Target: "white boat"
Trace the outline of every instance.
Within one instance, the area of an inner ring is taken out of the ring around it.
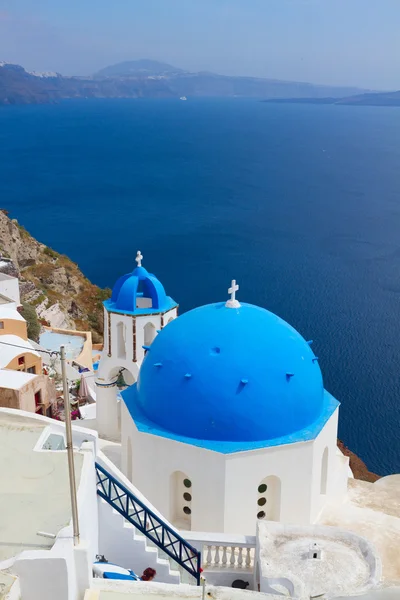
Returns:
[[[182,96],[181,98],[180,96],[180,100],[185,101],[187,100],[187,97],[186,96]]]

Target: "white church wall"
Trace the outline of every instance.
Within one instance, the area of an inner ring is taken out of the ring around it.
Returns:
[[[312,477],[312,442],[304,442],[262,449],[258,450],[227,455],[226,460],[225,520],[224,531],[228,533],[244,533],[250,535],[255,535],[257,520],[257,515],[265,506],[266,518],[279,518],[280,521],[303,524],[308,524],[310,520]],[[261,495],[258,491],[259,486],[267,481],[267,491]],[[266,504],[262,506],[257,505],[260,497],[266,497]],[[267,504],[272,502],[279,502],[280,506],[274,506],[271,512]],[[273,496],[269,494],[272,486]]]
[[[341,501],[347,492],[347,469],[348,459],[342,456],[337,446],[337,436],[339,409],[337,408],[313,443],[312,482],[312,491],[311,518],[310,522],[314,522],[327,501]]]
[[[153,512],[162,519],[170,527],[175,531],[175,527],[168,521],[167,516],[162,514],[143,493],[142,490],[139,490],[109,458],[100,450],[97,455],[97,462],[109,473],[122,484],[135,496],[141,501]],[[107,527],[107,523],[100,522],[100,526],[103,527],[103,525]]]
[[[131,385],[137,381],[140,366],[145,355],[144,346],[149,346],[155,338],[158,332],[172,320],[177,317],[177,307],[163,314],[131,315],[108,312],[104,307],[104,349],[97,374],[99,385],[95,389],[97,407],[96,412],[96,426],[101,437],[118,441],[120,437],[120,423],[121,419],[120,406],[117,397],[117,388],[111,384],[115,379],[121,369],[126,369],[123,373],[126,384]]]
[[[264,519],[299,524],[310,524],[316,519],[326,500],[345,494],[345,470],[335,454],[336,442],[337,414],[333,415],[316,440],[227,455],[221,454],[168,439],[139,432],[122,402],[122,444],[123,450],[122,469],[165,516],[180,528],[196,531],[217,531],[236,534],[255,534],[258,513],[265,512]],[[325,448],[327,448],[326,494],[321,494],[321,463]],[[184,489],[182,482],[187,477],[192,483],[191,489]],[[183,493],[190,493],[191,501],[183,501]],[[267,485],[266,491],[259,492],[260,485]],[[190,516],[183,512],[184,507],[190,508]],[[341,477],[338,490],[338,472]]]
[[[173,320],[178,317],[178,308],[176,307],[171,310],[167,312],[163,315],[163,328]]]
[[[119,417],[120,405],[117,400],[117,393],[118,389],[115,383],[110,382],[110,380],[101,378],[99,377],[97,381],[97,389],[96,394],[97,398],[96,403],[96,426],[100,437],[113,440],[118,441],[120,437],[120,432],[119,425],[120,421]]]
[[[192,483],[191,492],[191,529],[202,531],[224,531],[223,515],[224,509],[225,485],[225,461],[223,455],[168,439],[139,432],[124,405],[122,411],[122,446],[124,450],[122,460],[122,470],[127,473],[128,464],[127,457],[128,439],[130,439],[132,450],[132,467],[133,481],[167,519],[171,520],[174,512],[171,500],[171,484],[175,480],[171,476],[177,472],[184,473]],[[178,526],[182,527],[178,520]]]

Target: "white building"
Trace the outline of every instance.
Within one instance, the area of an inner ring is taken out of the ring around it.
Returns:
[[[8,275],[4,273],[0,273],[0,304],[5,303],[14,302],[18,307],[21,303],[20,300],[20,296],[19,283],[18,278]]]
[[[230,300],[197,308],[176,319],[176,303],[167,297],[161,283],[140,265],[137,269],[117,282],[111,300],[105,303],[105,358],[100,362],[97,403],[99,433],[115,439],[121,431],[122,466],[125,473],[168,520],[184,530],[207,531],[254,535],[258,519],[300,524],[313,524],[327,502],[344,498],[347,489],[348,461],[337,448],[337,436],[339,403],[325,390],[317,358],[301,335],[276,315],[259,307],[237,302],[235,294],[239,287],[233,281]],[[123,402],[116,401],[116,379],[121,366],[127,371],[130,386],[123,394]],[[145,283],[142,295],[137,293],[141,281]]]

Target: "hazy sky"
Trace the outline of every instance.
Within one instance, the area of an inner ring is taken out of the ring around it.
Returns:
[[[226,74],[248,75],[322,83],[356,85],[379,89],[400,89],[400,0],[0,0],[0,60],[22,64],[27,70],[53,70],[65,74],[90,74],[103,67],[124,60],[147,58],[165,61],[189,70],[208,70]]]

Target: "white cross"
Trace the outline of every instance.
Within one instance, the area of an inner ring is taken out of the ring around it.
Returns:
[[[239,289],[239,285],[236,284],[236,280],[232,280],[231,285],[231,286],[228,290],[228,292],[231,296],[231,301],[235,301],[236,299],[236,293]]]
[[[227,290],[231,297],[228,301],[227,300],[226,307],[231,308],[238,308],[240,307],[240,303],[236,300],[236,293],[239,289],[239,285],[237,285],[236,280],[232,280],[231,285],[231,287]]]
[[[138,267],[141,267],[142,265],[143,256],[140,251],[137,251],[137,255],[135,260],[136,260]]]

